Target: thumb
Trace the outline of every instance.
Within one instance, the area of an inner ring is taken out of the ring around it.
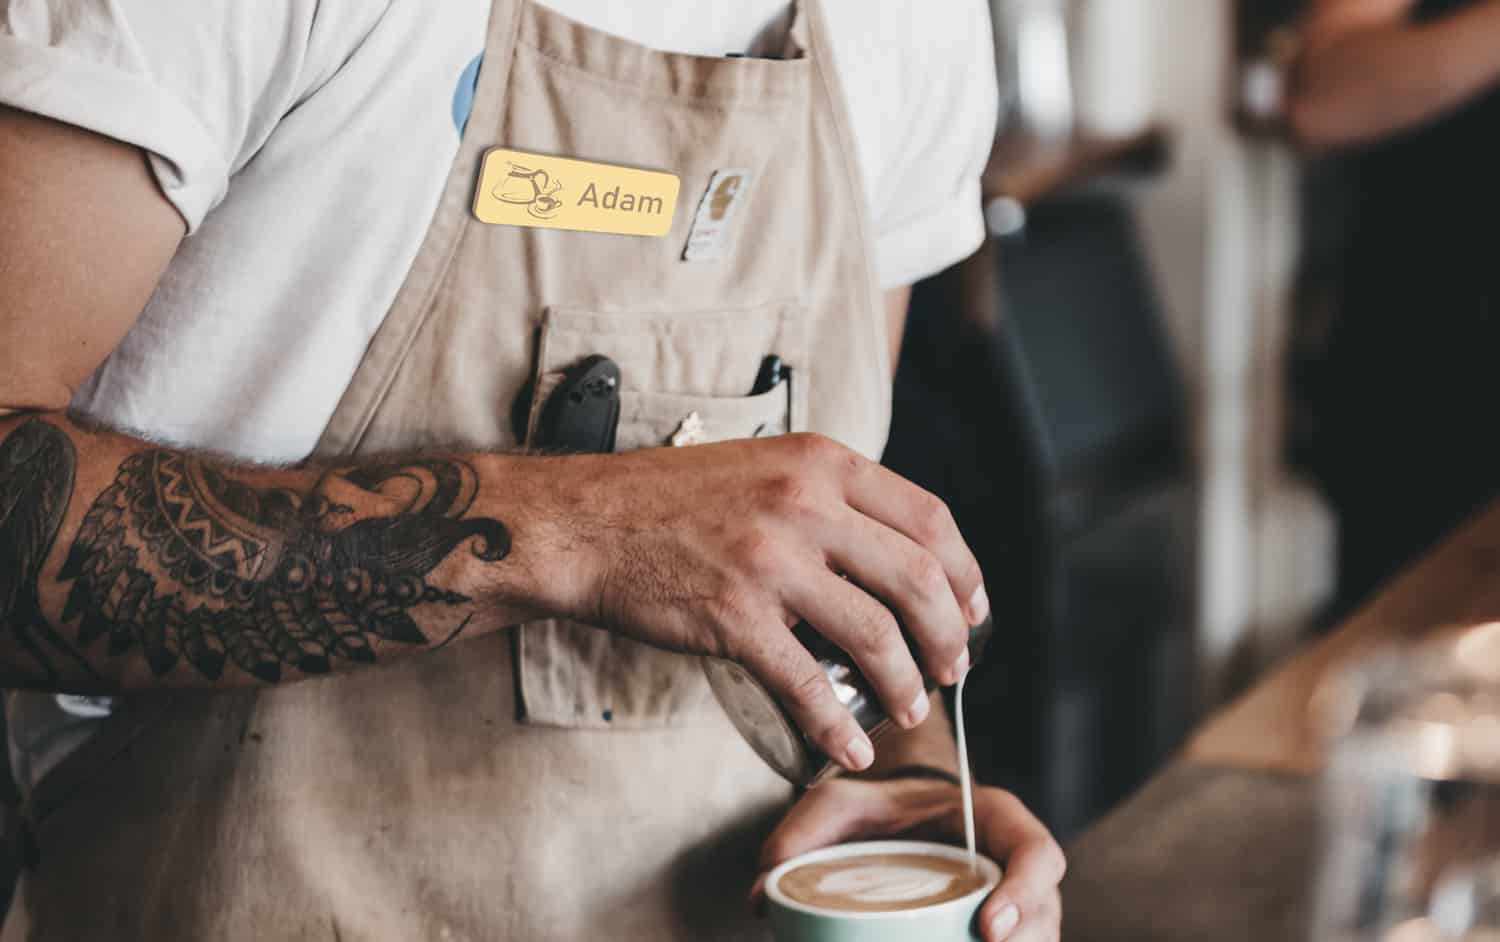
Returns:
[[[765,886],[767,874],[778,865],[803,853],[845,841],[857,834],[870,816],[868,797],[858,783],[836,779],[814,787],[791,808],[763,845],[761,856],[761,871],[749,893],[751,911],[763,917],[766,912]]]
[[[761,857],[762,869],[768,870],[785,861],[801,854],[847,840],[857,835],[864,824],[874,817],[874,806],[879,800],[878,792],[868,787],[867,783],[835,779],[814,787],[790,809],[763,845]]]
[[[910,832],[923,825],[940,819],[952,812],[956,799],[953,785],[923,781],[875,782],[835,778],[814,788],[793,806],[764,844],[761,859],[763,873],[796,856],[817,849],[854,840],[889,837]],[[753,902],[762,889],[762,881],[757,881],[752,897]]]

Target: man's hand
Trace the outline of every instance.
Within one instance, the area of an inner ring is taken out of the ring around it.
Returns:
[[[610,627],[660,647],[735,659],[763,680],[822,749],[851,770],[871,763],[874,749],[806,650],[789,629],[803,619],[849,654],[874,686],[889,714],[907,728],[920,724],[930,709],[923,678],[901,632],[906,628],[928,677],[954,684],[967,667],[967,627],[983,620],[989,609],[977,563],[941,500],[839,444],[817,435],[792,435],[675,449],[661,448],[621,455],[558,458],[554,478],[560,515],[578,514],[572,532],[582,563],[584,597],[560,605],[573,618]]]
[[[844,842],[901,837],[959,842],[963,840],[961,793],[956,785],[915,779],[880,782],[835,779],[811,789],[790,811],[765,844],[762,857],[763,873],[798,854]],[[1054,942],[1060,937],[1061,907],[1058,886],[1066,867],[1063,853],[1045,828],[1013,795],[998,789],[976,786],[974,793],[978,850],[1002,864],[1003,881],[979,911],[978,926],[985,942]],[[759,881],[751,894],[758,903],[763,891]]]

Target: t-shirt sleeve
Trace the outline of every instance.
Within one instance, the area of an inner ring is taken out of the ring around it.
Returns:
[[[143,148],[162,190],[193,231],[224,197],[230,177],[250,159],[319,70],[308,58],[318,0],[251,2],[244,0],[0,0],[0,104],[35,113]]]
[[[981,244],[985,234],[979,181],[994,141],[999,110],[992,30],[987,5],[979,0],[946,0],[934,3],[890,5],[907,13],[896,41],[905,47],[889,86],[887,133],[880,135],[885,153],[871,155],[865,165],[874,169],[874,179],[867,180],[876,239],[876,265],[882,288],[911,284],[967,257]]]

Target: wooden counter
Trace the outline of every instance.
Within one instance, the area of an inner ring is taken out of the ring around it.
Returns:
[[[1316,773],[1324,758],[1311,719],[1310,702],[1321,681],[1381,644],[1418,640],[1500,619],[1500,502],[1496,502],[1399,577],[1371,603],[1323,639],[1308,646],[1201,727],[1178,760],[1067,848],[1071,867],[1063,885],[1065,941],[1074,942],[1255,942],[1305,938],[1315,892],[1320,795]]]
[[[1500,505],[1497,501],[1392,582],[1372,602],[1322,640],[1303,649],[1238,700],[1209,719],[1190,740],[1184,758],[1199,763],[1297,773],[1314,773],[1321,765],[1322,751],[1309,708],[1315,688],[1331,673],[1384,643],[1421,640],[1445,632],[1457,631],[1500,619]]]

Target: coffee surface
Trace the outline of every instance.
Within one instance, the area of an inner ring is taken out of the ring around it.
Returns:
[[[786,896],[797,902],[825,909],[855,912],[886,912],[916,909],[957,899],[981,888],[985,882],[984,874],[971,871],[967,862],[930,855],[910,853],[865,855],[811,863],[787,871],[779,878],[779,887]]]

